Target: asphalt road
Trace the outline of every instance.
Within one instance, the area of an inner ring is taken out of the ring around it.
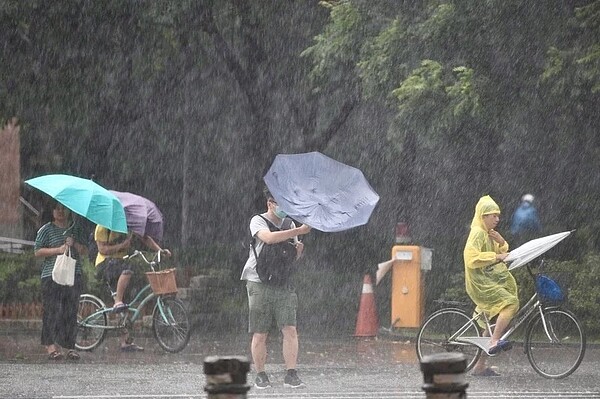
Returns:
[[[240,355],[249,357],[249,336],[225,334],[193,335],[188,347],[181,354],[169,354],[162,351],[151,337],[138,338],[136,342],[147,349],[141,353],[122,353],[117,350],[117,337],[109,337],[97,351],[83,353],[80,362],[52,361],[47,359],[37,333],[19,334],[3,332],[0,336],[0,398],[70,398],[74,399],[151,398],[207,398],[204,388],[203,360],[208,356]],[[401,342],[385,336],[374,339],[357,339],[349,336],[331,337],[300,336],[299,374],[306,383],[308,388],[295,390],[282,388],[284,370],[279,337],[271,340],[267,371],[274,385],[272,389],[260,391],[250,389],[248,398],[426,398],[421,388],[423,380],[412,342]],[[561,380],[546,380],[534,372],[522,350],[518,347],[493,359],[491,363],[503,374],[499,377],[478,378],[468,375],[468,398],[600,398],[600,348],[589,347],[582,365],[572,376]],[[247,379],[252,382],[255,376],[251,371]]]

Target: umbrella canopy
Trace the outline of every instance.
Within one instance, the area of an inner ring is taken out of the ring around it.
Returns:
[[[45,193],[72,211],[86,218],[95,223],[117,232],[127,233],[127,226],[123,207],[116,196],[98,184],[91,180],[68,175],[56,174],[29,179],[24,182]]]
[[[115,191],[109,191],[116,196],[123,205],[128,228],[141,236],[149,236],[158,241],[161,241],[163,236],[163,216],[161,212],[153,202],[146,198],[132,193]]]
[[[567,231],[532,240],[511,251],[504,261],[510,264],[509,271],[523,265],[551,249],[553,247],[572,233],[572,231]]]
[[[378,195],[371,187],[360,170],[332,159],[318,152],[299,154],[278,154],[264,178],[265,183],[280,207],[292,218],[324,232],[338,232],[362,225],[367,223],[379,199]]]

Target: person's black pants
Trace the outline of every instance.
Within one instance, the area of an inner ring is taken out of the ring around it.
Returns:
[[[46,346],[54,344],[57,344],[66,349],[74,349],[77,332],[77,314],[79,298],[82,288],[82,280],[81,275],[75,274],[74,286],[66,286],[60,285],[54,282],[51,277],[43,278],[41,284],[43,311],[41,340],[41,344]]]

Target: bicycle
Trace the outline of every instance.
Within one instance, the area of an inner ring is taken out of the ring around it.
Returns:
[[[159,345],[167,352],[176,353],[184,349],[189,341],[190,337],[190,325],[188,313],[182,301],[174,297],[177,290],[174,280],[174,270],[168,271],[156,271],[160,263],[160,251],[156,253],[152,260],[148,260],[142,252],[136,250],[132,255],[123,258],[130,259],[139,256],[149,265],[153,273],[147,273],[149,278],[170,273],[171,284],[167,284],[167,288],[155,286],[152,282],[141,289],[129,304],[127,311],[115,314],[118,319],[116,324],[109,324],[109,315],[114,314],[112,307],[107,307],[101,299],[91,294],[82,294],[80,297],[77,316],[78,322],[78,331],[75,346],[78,350],[91,351],[100,345],[104,339],[108,331],[126,329],[141,317],[142,311],[148,303],[155,301],[152,317],[152,326],[153,334]],[[116,294],[107,282],[113,299]]]
[[[523,344],[529,362],[535,371],[545,378],[556,379],[567,377],[578,368],[584,357],[586,346],[586,335],[577,317],[570,311],[561,307],[561,303],[564,299],[560,286],[552,279],[540,273],[533,273],[530,265],[527,265],[527,270],[535,282],[535,292],[526,304],[515,315],[501,339],[506,340],[522,325],[527,323]],[[464,354],[467,361],[467,371],[471,369],[482,355],[497,356],[489,353],[489,342],[494,326],[483,312],[470,316],[461,308],[447,307],[432,313],[424,322],[418,332],[416,342],[417,355],[420,361],[424,356],[436,353],[456,351]],[[489,336],[483,337],[477,324],[478,320],[483,320]],[[543,264],[543,259],[540,263],[540,270]]]

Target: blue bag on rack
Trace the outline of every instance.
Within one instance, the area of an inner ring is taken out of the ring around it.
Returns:
[[[563,302],[565,298],[561,288],[556,282],[549,277],[544,275],[537,275],[536,278],[536,290],[540,298],[543,302],[547,302],[558,303]]]

